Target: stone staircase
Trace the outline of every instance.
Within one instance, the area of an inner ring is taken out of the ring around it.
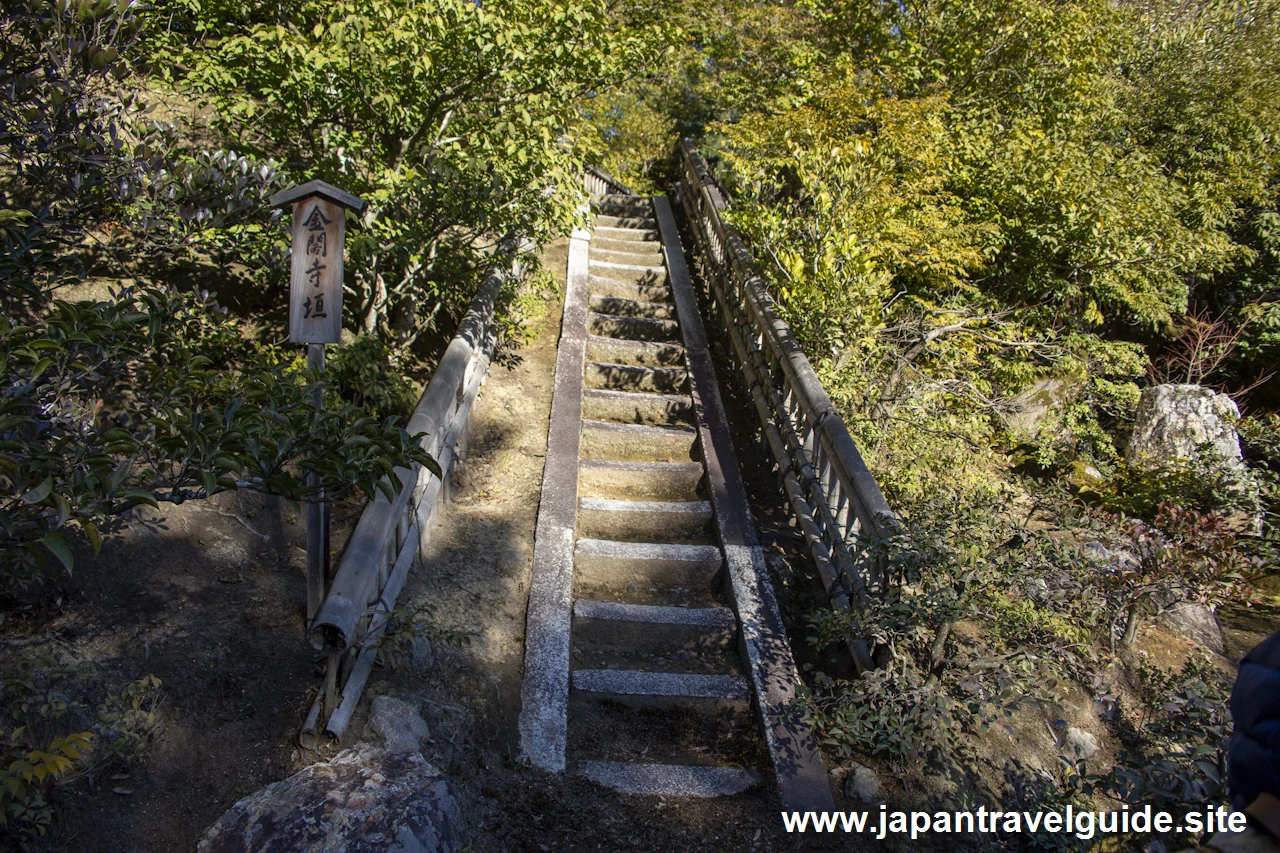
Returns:
[[[797,679],[755,536],[668,200],[605,195],[596,199],[595,229],[574,239],[537,535],[526,640],[526,668],[521,721],[522,751],[536,766],[575,772],[624,793],[706,797],[739,793],[759,783],[772,760],[784,802],[822,805],[830,801],[822,765],[808,732],[785,705]]]

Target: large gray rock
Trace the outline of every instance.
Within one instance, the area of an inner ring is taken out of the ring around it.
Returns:
[[[1259,486],[1244,464],[1235,423],[1239,418],[1238,406],[1229,397],[1198,385],[1159,385],[1144,390],[1136,413],[1133,433],[1126,454],[1128,463],[1150,470],[1190,465],[1203,475],[1219,482],[1223,488],[1224,508],[1237,523],[1261,534],[1262,520]]]
[[[469,843],[457,803],[449,790],[447,780],[417,752],[395,753],[363,743],[340,753],[328,763],[315,764],[236,803],[204,834],[196,853],[458,853]]]
[[[1180,603],[1164,612],[1159,618],[1162,623],[1180,635],[1218,654],[1224,653],[1224,638],[1214,611],[1204,605],[1193,603]]]
[[[1096,738],[1092,733],[1076,727],[1069,727],[1063,737],[1062,747],[1064,752],[1076,760],[1087,760],[1099,751],[1099,746]]]
[[[858,763],[854,763],[844,782],[844,791],[847,798],[869,804],[880,798],[882,790],[882,784],[876,773],[872,769]]]
[[[370,727],[382,737],[388,750],[401,753],[418,751],[423,738],[429,737],[429,727],[420,715],[417,708],[404,700],[385,695],[376,697],[373,701],[370,716]]]
[[[1143,391],[1136,413],[1133,432],[1126,454],[1128,463],[1148,468],[1166,467],[1172,464],[1202,461],[1201,446],[1209,445],[1221,464],[1229,469],[1243,468],[1239,437],[1234,425],[1240,416],[1237,405],[1229,397],[1198,385],[1175,384],[1153,386]]]

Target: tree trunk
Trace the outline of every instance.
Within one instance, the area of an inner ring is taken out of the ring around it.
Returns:
[[[1131,602],[1127,612],[1125,629],[1121,641],[1122,648],[1127,650],[1132,648],[1136,640],[1141,620],[1141,599]]]
[[[373,291],[368,310],[363,318],[362,331],[366,334],[374,335],[380,327],[385,325],[388,301],[388,295],[385,280],[380,272],[373,277]]]

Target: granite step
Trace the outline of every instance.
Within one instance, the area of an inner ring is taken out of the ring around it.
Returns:
[[[591,334],[622,339],[664,342],[673,342],[680,339],[679,323],[674,320],[640,317],[622,316],[590,312],[588,316],[588,329]]]
[[[700,499],[699,491],[705,475],[701,462],[681,461],[624,460],[582,458],[579,465],[579,496],[615,499],[629,499],[686,501]]]
[[[700,711],[714,711],[723,709],[744,710],[749,707],[752,693],[750,683],[744,676],[733,674],[714,675],[654,672],[638,670],[576,670],[571,673],[571,689],[576,692],[640,707],[667,707],[678,706]]]
[[[583,416],[588,419],[641,424],[690,424],[693,418],[693,403],[690,395],[619,391],[600,389],[588,389],[583,392]]]
[[[735,795],[759,785],[760,776],[742,768],[722,766],[698,766],[621,762],[580,761],[577,766],[578,774],[599,785],[610,788],[622,794],[637,796],[678,796],[704,798]]]
[[[629,391],[664,393],[679,393],[688,389],[688,371],[679,367],[651,367],[594,361],[588,361],[585,366],[585,380],[587,387]]]
[[[598,588],[627,589],[628,585],[658,588],[709,588],[714,584],[723,567],[723,558],[718,546],[665,543],[650,543],[580,538],[575,545],[575,580],[585,587]]]
[[[601,314],[624,317],[632,317],[669,320],[676,320],[675,306],[668,302],[647,301],[623,297],[595,294],[589,297],[589,307],[591,311]]]
[[[656,542],[706,540],[711,533],[712,507],[709,501],[647,501],[583,497],[579,499],[578,522],[578,535],[588,538]]]
[[[697,457],[697,433],[689,426],[653,426],[641,424],[626,424],[584,418],[580,452],[582,458],[635,461],[695,461]]]

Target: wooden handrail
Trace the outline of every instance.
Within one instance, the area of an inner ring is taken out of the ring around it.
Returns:
[[[726,330],[779,469],[782,484],[832,602],[839,607],[860,609],[863,598],[882,589],[879,567],[861,554],[859,535],[885,536],[892,512],[842,419],[787,323],[780,316],[773,299],[739,232],[720,215],[730,203],[708,166],[687,139],[681,142],[682,173],[677,190],[692,236],[698,265]],[[860,670],[871,666],[865,643],[855,643],[851,651]]]

